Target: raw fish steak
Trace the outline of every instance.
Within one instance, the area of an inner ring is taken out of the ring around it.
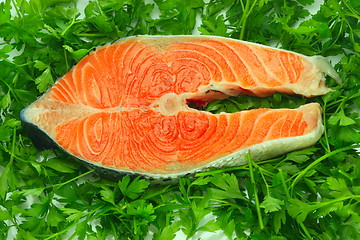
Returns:
[[[23,121],[34,125],[45,133],[60,147],[77,158],[98,166],[126,173],[135,173],[157,178],[173,177],[204,170],[210,167],[221,167],[245,164],[245,154],[250,151],[252,159],[259,161],[312,145],[319,139],[323,132],[320,106],[316,103],[311,103],[295,109],[257,109],[233,113],[214,114],[188,107],[188,102],[194,102],[204,105],[210,101],[240,94],[247,94],[262,97],[278,92],[303,95],[308,97],[325,94],[331,90],[325,86],[325,73],[340,82],[337,73],[323,57],[319,56],[308,57],[300,54],[247,42],[220,37],[200,36],[137,36],[122,39],[99,47],[90,53],[61,78],[40,98],[22,111],[21,117]]]

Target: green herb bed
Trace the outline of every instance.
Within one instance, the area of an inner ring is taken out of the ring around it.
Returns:
[[[66,0],[5,0],[0,3],[0,225],[0,239],[142,239],[146,237],[163,240],[173,239],[178,230],[190,238],[204,232],[222,231],[230,239],[324,239],[360,239],[360,158],[356,148],[360,147],[360,120],[358,111],[360,104],[360,0],[324,0],[319,10],[313,15],[307,10],[314,0],[281,1],[277,0],[207,0],[157,0],[152,1],[134,0],[99,0],[86,2],[86,6],[82,15],[76,7],[79,2]],[[335,90],[325,96],[308,99],[302,97],[277,94],[268,98],[241,96],[213,102],[206,109],[215,113],[223,111],[232,112],[253,108],[266,107],[276,108],[285,107],[294,108],[307,102],[319,102],[323,108],[325,133],[314,147],[287,154],[276,159],[255,163],[249,157],[249,165],[200,173],[193,178],[181,178],[178,183],[171,185],[153,185],[147,180],[126,176],[118,181],[109,180],[83,168],[79,163],[59,150],[38,151],[23,130],[19,118],[20,111],[44,92],[90,50],[99,45],[126,36],[141,34],[191,34],[195,33],[223,36],[271,45],[309,55],[319,54],[337,60],[334,64],[344,83],[338,86],[333,79],[328,79],[327,84]],[[211,213],[213,217],[208,221],[200,221]]]

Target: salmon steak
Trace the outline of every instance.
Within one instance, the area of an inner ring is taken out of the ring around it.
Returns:
[[[253,160],[260,161],[313,145],[318,141],[323,132],[320,104],[311,102],[296,109],[256,109],[232,113],[223,113],[215,114],[189,107],[189,101],[204,105],[213,100],[244,94],[262,97],[271,95],[276,92],[302,95],[308,97],[322,95],[332,90],[325,85],[325,74],[340,82],[339,76],[324,57],[318,56],[309,57],[296,53],[248,42],[221,37],[205,36],[133,36],[100,46],[82,59],[50,88],[47,92],[21,112],[21,119],[39,129],[58,146],[75,157],[96,166],[122,173],[134,173],[155,178],[171,178],[205,170],[211,167],[226,167],[247,164],[245,156],[249,151]]]

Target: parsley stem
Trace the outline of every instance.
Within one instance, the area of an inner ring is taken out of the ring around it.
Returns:
[[[347,173],[342,170],[339,170],[338,172],[345,177],[353,184],[353,177],[349,176],[351,175]]]
[[[324,129],[324,134],[326,147],[325,145],[324,147],[326,151],[327,152],[331,152],[331,150],[328,138],[327,129],[327,121],[323,121]],[[325,118],[326,116],[325,117],[326,113],[326,102],[323,107],[323,119],[327,119]]]
[[[239,39],[243,40],[244,38],[247,21],[247,20],[257,3],[257,0],[255,0],[253,1],[251,6],[250,7],[251,1],[247,0],[246,0],[245,7],[244,5],[242,1],[241,0],[241,4],[243,12],[243,13],[242,17],[239,22],[238,27],[239,29],[241,26],[240,35]]]
[[[80,37],[105,37],[106,35],[107,34],[99,33],[78,33],[80,34],[76,34]]]
[[[202,172],[196,173],[195,177],[202,177],[216,174],[223,173],[231,171],[245,170],[246,172],[248,169],[248,165],[242,165],[244,166],[227,167],[229,168],[210,170],[212,171]],[[276,162],[283,158],[284,157],[278,157],[280,158],[275,158],[267,160],[262,161],[258,163],[253,162],[256,166],[256,167],[261,168],[261,170],[264,174],[265,172],[267,176],[272,176],[274,175],[272,172],[260,167],[258,164],[262,164],[261,165],[268,163]]]
[[[67,31],[75,24],[84,21],[82,20],[76,21],[77,14],[75,13],[77,12],[75,12],[72,19],[70,24],[65,28],[61,34],[61,36],[64,36]],[[74,7],[76,10],[76,2],[74,2]]]
[[[342,19],[339,31],[335,39],[332,43],[328,48],[329,49],[331,49],[337,42],[343,32],[344,23],[344,19],[343,21]],[[335,26],[334,27],[335,29]]]
[[[44,240],[48,240],[56,237],[62,234],[64,234],[70,230],[71,228],[75,227],[78,223],[76,220],[75,222],[68,226],[62,230],[53,234],[50,236],[44,239]]]
[[[247,166],[238,166],[236,167],[231,167],[222,169],[218,169],[210,171],[204,172],[196,173],[196,177],[210,176],[216,174],[223,173],[231,171],[242,170],[247,170]]]
[[[275,174],[270,171],[269,171],[264,168],[260,167],[258,163],[253,161],[254,166],[260,170],[261,174],[263,174],[269,176],[274,176]],[[260,162],[260,164],[264,164],[267,162]]]
[[[270,195],[270,189],[265,177],[263,172],[262,168],[259,168],[259,171],[265,185],[267,192],[268,195]]]
[[[243,12],[245,12],[245,6],[242,0],[240,1],[241,7]]]
[[[16,128],[14,128],[13,131],[13,138],[11,150],[10,161],[11,165],[14,159],[15,153],[16,137]]]
[[[54,187],[61,187],[80,178],[89,174],[95,171],[95,169],[93,169],[91,170],[86,172],[67,181],[65,181],[65,182],[53,185],[51,186]]]
[[[22,64],[19,65],[7,59],[2,60],[13,65],[16,65],[16,67],[21,68],[25,66],[31,65],[35,62],[34,61],[30,61],[26,63]]]
[[[229,200],[220,199],[216,198],[210,198],[208,199],[216,203],[212,204],[211,203],[211,207],[219,207],[230,206],[237,209],[241,209],[241,205],[240,205]],[[188,198],[192,200],[194,199],[203,200],[204,198],[204,196],[193,196],[191,197]]]
[[[339,99],[339,100],[334,101],[328,104],[327,103],[327,108],[330,108],[334,106],[339,106],[337,105],[343,101],[343,99]]]
[[[342,3],[344,3],[348,9],[349,9],[352,14],[353,15],[348,14],[348,15],[358,19],[360,19],[360,14],[359,16],[358,11],[355,10],[352,6],[347,3],[347,1],[342,1]]]
[[[264,229],[264,226],[261,212],[259,200],[258,196],[257,191],[256,183],[253,170],[253,163],[249,153],[245,156],[248,162],[249,166],[249,168],[251,183],[253,184],[254,188],[254,194],[256,209],[257,212],[259,225],[261,230]]]
[[[64,47],[64,53],[65,63],[68,70],[70,68],[67,57],[67,51]]]
[[[299,223],[300,226],[304,232],[308,240],[312,240],[313,239],[306,227],[302,221],[301,223]]]
[[[96,3],[98,7],[99,11],[99,13],[103,16],[105,16],[103,12],[100,4],[98,0],[96,0]]]
[[[10,84],[9,85],[6,81],[2,80],[2,81],[8,88],[10,92],[10,94],[11,92],[13,96],[17,102],[20,102],[20,100],[17,95],[16,93]],[[19,74],[19,72],[17,72],[14,77],[12,81],[14,83],[18,80]]]
[[[289,194],[288,188],[283,174],[283,172],[284,174],[283,169],[280,168],[279,171],[282,184],[283,185],[284,191],[286,195],[286,197],[288,200],[291,199],[290,192]]]
[[[14,154],[14,158],[17,160],[21,160],[20,161],[28,163],[33,161],[29,159],[30,160],[26,160],[22,158],[15,155]],[[9,150],[9,149],[5,147],[4,150],[7,152],[12,152],[10,151]]]
[[[150,199],[156,196],[163,194],[165,192],[167,192],[171,185],[169,185],[167,186],[161,190],[159,191],[157,191],[152,194],[145,196],[144,199]]]
[[[360,195],[349,195],[351,196],[346,196],[339,198],[334,199],[329,201],[319,203],[315,203],[320,205],[320,207],[321,207],[331,204],[338,202],[343,202],[347,200],[352,199],[360,198]]]
[[[23,16],[16,3],[15,0],[12,0],[12,5],[14,6],[15,10],[19,17],[23,18]]]

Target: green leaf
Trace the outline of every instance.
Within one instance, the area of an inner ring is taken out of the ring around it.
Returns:
[[[2,1],[0,4],[0,25],[7,23],[9,23],[11,18],[11,13],[12,5],[11,5],[9,0],[5,1]]]
[[[335,113],[330,117],[328,121],[330,125],[336,125],[339,121],[339,125],[342,126],[346,126],[351,125],[356,123],[355,120],[354,120],[350,118],[345,115],[344,110],[342,110],[338,113]]]
[[[227,36],[227,29],[223,15],[217,15],[219,16],[214,15],[210,17],[206,17],[206,18],[202,20],[202,24],[200,28],[199,26],[199,30],[202,34],[207,35]]]
[[[79,221],[86,213],[83,212],[76,209],[66,208],[62,208],[61,211],[65,214],[69,216],[65,219],[70,222],[75,221]]]
[[[293,161],[297,163],[303,163],[310,159],[310,155],[311,156],[319,149],[317,148],[307,148],[305,149],[288,153],[286,156],[285,160]]]
[[[222,228],[224,232],[228,238],[229,239],[233,239],[233,237],[236,225],[235,227],[235,219],[231,219],[230,221],[225,223],[225,228],[223,225],[223,228]]]
[[[323,96],[322,97],[323,101],[326,103],[330,102],[338,98],[342,95],[342,91],[330,91],[330,92]]]
[[[8,211],[6,210],[4,210],[0,209],[0,221],[3,221],[12,219],[12,218]]]
[[[40,196],[43,192],[45,188],[31,188],[33,189],[28,189],[19,191],[19,194],[27,196],[29,195]]]
[[[284,205],[284,202],[285,201],[274,198],[268,194],[269,195],[266,195],[264,200],[260,205],[261,208],[264,208],[265,213],[274,212],[279,211],[281,209],[281,205]]]
[[[34,101],[35,99],[36,101],[36,96],[31,91],[20,89],[14,89],[14,92],[19,99],[19,100],[23,101],[21,103],[25,105],[30,103]]]
[[[130,182],[130,178],[127,174],[126,176],[122,178],[122,179],[118,184],[119,188],[123,195],[131,199],[135,199],[139,197],[149,185],[149,184],[150,183],[143,179],[139,179],[139,177],[135,178],[132,182]]]
[[[8,191],[15,185],[17,184],[17,179],[12,170],[12,162],[9,162],[6,166],[2,172],[0,176],[0,197],[5,200],[5,196]]]
[[[141,200],[137,200],[132,202],[127,206],[127,214],[132,215],[138,217],[140,217],[149,222],[151,222],[157,217],[153,215],[154,211],[153,205],[150,203],[148,204],[144,202],[146,201]]]
[[[17,234],[17,239],[36,240],[38,239],[34,237],[30,232],[22,230],[21,228],[20,230]]]
[[[212,181],[212,177],[200,177],[196,178],[193,182],[192,180],[191,185],[196,185],[200,186],[205,185]]]
[[[348,126],[344,126],[342,127],[334,127],[329,129],[329,140],[334,146],[338,147],[342,147],[344,144],[349,143],[353,144],[354,143],[359,143],[360,141],[360,132],[356,129],[354,127]],[[356,125],[351,125],[354,126]]]
[[[62,214],[61,214],[59,209],[55,207],[51,207],[47,216],[47,223],[48,223],[50,227],[58,227],[61,222],[65,221],[65,219]]]
[[[87,222],[87,221],[84,220],[84,221],[79,222],[76,224],[74,236],[78,236],[80,240],[81,239],[85,239],[86,232],[88,231],[89,226]]]
[[[100,193],[101,197],[104,201],[109,202],[113,204],[116,204],[114,203],[115,199],[115,195],[113,191],[109,188],[104,186],[102,191],[101,189]]]
[[[232,174],[225,173],[221,174],[215,174],[210,182],[218,188],[210,188],[209,191],[213,198],[216,199],[229,199],[233,198],[238,199],[245,199],[245,198],[242,192],[240,191],[238,179]]]
[[[43,62],[39,60],[35,60],[35,62],[34,67],[40,70],[41,71],[45,70],[45,69],[49,68],[49,65],[44,63],[45,62]]]
[[[294,34],[310,34],[314,32],[315,30],[315,29],[311,27],[300,26],[296,28],[292,28],[288,30],[290,31]]]
[[[4,47],[0,49],[0,59],[5,59],[10,56],[8,55],[10,54],[7,54],[13,50],[13,46],[11,45],[5,45]]]
[[[43,166],[49,167],[59,172],[66,173],[73,173],[77,169],[77,165],[67,160],[56,158],[52,158],[50,159],[49,159],[45,162],[42,163]]]
[[[13,130],[7,126],[3,125],[1,125],[0,128],[0,141],[5,141],[3,142],[10,141],[13,134]]]
[[[28,215],[36,218],[40,218],[44,217],[48,210],[49,205],[48,202],[44,202],[46,203],[37,203],[31,204],[31,207],[27,212]]]
[[[154,240],[172,240],[174,239],[176,235],[175,234],[179,231],[181,224],[181,222],[180,221],[176,221],[166,226],[154,235]]]
[[[198,228],[197,231],[199,231],[214,232],[220,229],[218,222],[214,220],[211,220],[209,221],[204,225]]]
[[[345,197],[351,195],[352,195],[344,179],[342,178],[338,178],[328,177],[326,182],[328,186],[328,187],[331,191],[329,194],[333,196],[334,198]]]
[[[76,183],[72,183],[70,184],[62,185],[62,186],[56,189],[55,188],[55,193],[60,196],[66,199],[70,202],[74,202],[78,200],[79,200],[80,196],[79,197],[79,193],[77,190],[78,186]]]
[[[78,61],[84,57],[90,50],[86,49],[78,49],[80,50],[73,51],[72,54],[75,60]]]
[[[35,79],[35,83],[37,84],[37,89],[42,93],[46,91],[54,82],[51,72],[51,69],[49,68],[47,68],[40,76]]]
[[[316,210],[315,216],[318,218],[324,217],[328,215],[332,212],[337,211],[343,207],[343,202],[341,201],[336,201],[338,202],[333,202],[329,204],[323,204],[323,206]]]
[[[273,219],[274,226],[274,230],[276,234],[278,234],[281,228],[281,225],[286,223],[286,211],[282,209],[280,210],[275,212],[274,215],[274,221]]]
[[[21,125],[21,121],[20,121],[16,119],[10,119],[6,121],[5,122],[3,125],[3,126],[7,126],[8,127],[13,128],[17,127]]]
[[[286,162],[282,163],[279,167],[279,169],[283,170],[286,173],[291,174],[295,174],[299,172],[299,170],[298,166],[297,166],[290,162]],[[302,158],[305,159],[305,158],[306,157]]]
[[[66,50],[70,52],[71,53],[75,52],[74,51],[72,47],[68,45],[63,45],[62,47]]]
[[[304,5],[308,5],[313,4],[315,0],[297,0],[300,4]]]
[[[4,109],[8,107],[11,103],[10,91],[9,91],[1,98],[0,103],[0,108],[3,108]]]
[[[301,201],[302,200],[296,199],[290,199],[289,202],[287,209],[289,215],[297,220],[297,222],[301,223],[304,222],[309,213],[311,213],[319,207],[312,205],[311,205]]]
[[[221,101],[218,100],[217,102],[216,100],[211,102],[207,105],[206,110],[207,111],[213,112],[217,110],[222,106]]]

